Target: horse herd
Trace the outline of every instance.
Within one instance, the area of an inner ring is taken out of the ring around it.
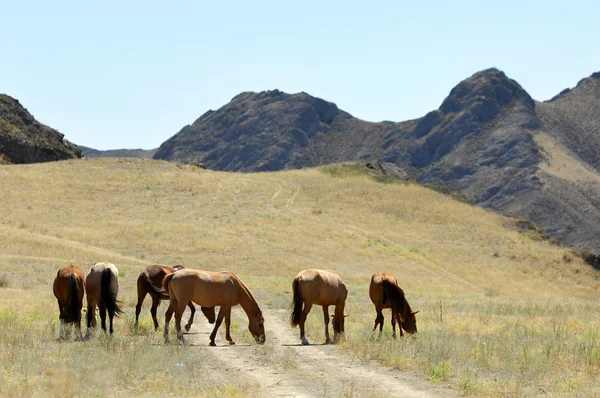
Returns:
[[[155,330],[159,328],[156,313],[161,300],[170,300],[165,316],[164,339],[169,342],[169,323],[174,313],[178,340],[184,341],[181,326],[181,319],[187,305],[192,312],[185,328],[188,332],[195,316],[194,303],[201,306],[201,310],[211,324],[215,324],[210,337],[210,345],[215,346],[215,338],[221,323],[225,321],[227,342],[235,344],[230,334],[231,308],[240,304],[249,319],[248,329],[258,344],[262,344],[266,341],[263,315],[252,293],[236,275],[230,272],[212,272],[173,266],[151,265],[139,275],[137,282],[138,301],[136,307],[135,329],[137,330],[142,304],[148,293],[152,299],[151,312]],[[113,318],[123,312],[117,299],[119,287],[117,268],[114,264],[103,262],[93,265],[85,278],[82,268],[72,265],[61,268],[55,277],[53,288],[60,309],[60,339],[65,338],[65,324],[75,324],[79,333],[78,339],[84,339],[81,329],[81,316],[84,292],[87,297],[87,338],[96,326],[95,310],[99,309],[102,330],[106,331],[106,313],[110,320],[109,332],[113,334]],[[305,334],[305,321],[313,305],[322,305],[325,327],[326,343],[334,343],[344,336],[344,307],[348,291],[344,283],[336,272],[313,269],[302,270],[292,281],[293,296],[290,323],[292,327],[299,326],[302,345],[309,344]],[[377,312],[374,329],[382,331],[384,320],[382,309],[391,308],[393,337],[396,338],[396,322],[402,337],[404,330],[409,333],[417,333],[416,317],[405,297],[403,290],[398,285],[397,279],[393,274],[381,272],[372,275],[369,294]],[[329,306],[334,306],[334,312],[331,316],[334,335],[332,340],[329,334]],[[215,307],[219,307],[219,314],[215,318]]]

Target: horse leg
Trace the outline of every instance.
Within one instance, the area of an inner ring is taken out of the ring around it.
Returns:
[[[298,324],[299,324],[300,330],[300,336],[302,343],[302,345],[309,345],[309,343],[305,336],[305,323],[307,316],[311,309],[313,304],[305,301],[303,310]]]
[[[375,323],[373,331],[375,331],[376,330],[378,325],[380,326],[380,333],[382,332],[384,321],[384,317],[381,308],[376,307],[376,316]]]
[[[189,331],[193,322],[195,313],[196,311],[195,306],[194,306],[192,301],[189,301],[188,304],[189,309],[190,307],[191,314],[189,319],[185,327],[186,332],[190,332]]]
[[[182,301],[183,302],[178,302],[178,303],[175,314],[175,323],[177,334],[178,339],[180,342],[184,342],[183,332],[181,329],[181,321],[184,310],[185,312],[186,303]]]
[[[104,303],[104,302],[101,301],[98,306],[101,320],[101,327],[104,332],[106,332],[106,307]]]
[[[392,312],[392,318],[391,320],[393,332],[392,338],[396,338],[396,324],[397,314],[393,309]],[[402,331],[401,326],[400,324],[399,327],[401,335],[402,335]]]
[[[328,310],[328,306],[323,305],[322,307],[323,311],[325,327],[325,335],[326,339],[325,344],[330,344],[333,342],[332,341],[330,337],[328,327],[330,319],[328,318],[330,318]]]
[[[63,336],[64,330],[64,314],[63,307],[61,304],[60,300],[57,300],[59,308],[59,319],[60,323],[59,334],[59,340],[61,340],[65,337]]]
[[[159,325],[157,319],[157,309],[160,303],[160,298],[156,295],[151,295],[152,299],[151,314],[153,320],[154,326],[154,330],[157,331],[159,327]]]
[[[231,307],[226,308],[226,307],[221,306],[215,323],[215,326],[210,336],[210,341],[209,345],[212,346],[216,346],[215,339],[217,332],[217,331],[221,324],[225,315],[227,312]]]
[[[170,302],[169,306],[165,314],[165,323],[163,335],[164,335],[165,343],[169,342],[168,334],[169,330],[169,323],[173,314],[177,307],[178,302],[171,294]]]
[[[90,337],[91,335],[91,330],[97,326],[97,322],[95,316],[96,304],[93,300],[89,300],[89,295],[88,297],[88,304],[86,317],[87,319],[87,324],[86,337]]]
[[[228,341],[230,345],[234,345],[235,343],[232,339],[230,335],[231,312],[231,308],[230,308],[225,315],[226,336],[226,338],[227,342]]]
[[[141,288],[140,287],[138,282],[138,301],[136,307],[136,317],[134,326],[134,330],[137,332],[138,331],[139,319],[139,315],[141,312],[143,302],[147,293],[146,291]]]
[[[401,338],[402,336],[403,338],[403,331],[402,326],[403,320],[399,313],[397,316],[397,318],[398,326]]]

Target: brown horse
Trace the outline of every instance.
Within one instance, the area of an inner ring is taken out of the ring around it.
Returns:
[[[305,321],[314,303],[322,306],[325,325],[325,330],[326,344],[333,343],[330,338],[328,329],[329,319],[328,306],[335,305],[335,310],[332,319],[334,334],[334,342],[337,342],[344,333],[344,318],[348,315],[344,315],[344,309],[347,292],[345,285],[336,272],[313,269],[308,269],[300,272],[294,279],[292,284],[293,298],[293,309],[290,318],[291,327],[300,326],[300,337],[303,345],[308,345],[309,343],[305,335]]]
[[[99,310],[102,330],[106,331],[106,312],[108,312],[110,323],[109,333],[113,335],[113,318],[123,313],[118,301],[117,296],[119,288],[118,275],[118,270],[115,265],[107,262],[101,262],[96,264],[91,268],[86,277],[86,291],[88,307],[87,310],[87,317],[88,337],[90,333],[90,328],[95,328],[97,324],[95,314],[96,306]]]
[[[183,342],[183,333],[181,329],[181,318],[187,304],[190,300],[201,306],[211,307],[220,306],[214,329],[210,336],[210,345],[215,346],[215,336],[224,318],[226,327],[226,338],[229,344],[235,344],[230,335],[231,308],[239,304],[248,316],[249,322],[248,328],[258,344],[263,344],[265,340],[264,318],[260,309],[252,294],[237,276],[230,272],[213,272],[189,269],[184,269],[165,276],[163,283],[163,289],[169,292],[170,304],[165,316],[165,325],[164,332],[165,342],[168,342],[168,328],[171,317],[174,311],[178,339]]]
[[[379,272],[372,275],[369,291],[371,301],[374,303],[377,314],[375,321],[375,325],[373,330],[376,330],[378,323],[382,332],[384,320],[382,309],[391,308],[392,318],[393,337],[396,338],[396,320],[399,324],[400,335],[403,336],[403,329],[407,332],[412,334],[417,332],[416,318],[415,315],[419,311],[413,312],[405,297],[403,290],[398,285],[396,276],[390,273]]]
[[[137,282],[137,287],[138,301],[136,307],[136,318],[134,328],[138,331],[138,325],[139,315],[141,311],[143,302],[148,293],[152,299],[151,313],[155,331],[159,327],[156,315],[161,300],[169,300],[169,295],[162,287],[162,283],[165,276],[176,271],[184,268],[183,266],[177,265],[173,267],[158,265],[150,265],[139,276]],[[214,307],[201,307],[201,310],[211,325],[215,323],[215,311]],[[196,309],[191,301],[188,304],[191,314],[185,329],[188,332],[193,322]]]
[[[53,284],[53,290],[54,294],[57,299],[60,313],[59,317],[60,321],[60,327],[59,338],[64,339],[64,324],[76,324],[79,331],[79,339],[83,338],[81,331],[81,312],[83,305],[83,299],[85,287],[84,276],[83,270],[79,267],[71,265],[70,266],[62,267],[58,272]]]

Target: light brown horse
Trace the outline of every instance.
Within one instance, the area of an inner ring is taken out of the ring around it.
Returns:
[[[375,321],[374,331],[380,324],[380,332],[382,331],[384,320],[382,309],[391,308],[392,316],[392,321],[393,337],[396,338],[396,320],[399,324],[400,335],[403,336],[403,329],[407,332],[412,334],[417,332],[416,318],[415,316],[419,311],[413,312],[408,302],[405,297],[403,290],[399,287],[396,276],[390,273],[380,272],[372,275],[369,291],[371,301],[374,303],[377,314]]]
[[[313,269],[308,269],[300,272],[294,279],[292,284],[293,298],[293,309],[290,318],[291,327],[300,326],[300,337],[303,345],[308,345],[309,343],[305,335],[305,321],[314,303],[322,306],[325,325],[325,330],[326,344],[333,343],[330,338],[328,329],[329,319],[328,306],[333,305],[335,306],[332,322],[334,333],[334,338],[333,342],[337,342],[344,333],[344,319],[347,315],[344,314],[344,308],[347,295],[347,290],[343,282],[336,272]]]
[[[170,304],[165,316],[165,325],[164,332],[165,342],[168,342],[168,328],[171,317],[174,311],[178,339],[183,342],[183,333],[181,329],[181,318],[187,304],[190,300],[199,305],[207,307],[220,306],[214,329],[210,336],[210,345],[215,346],[215,336],[224,318],[226,327],[226,338],[229,344],[235,344],[230,335],[231,308],[239,304],[248,316],[249,322],[248,328],[258,344],[263,344],[265,340],[264,318],[260,309],[252,294],[237,276],[230,272],[213,272],[190,269],[184,269],[165,276],[163,283],[163,289],[169,292]]]
[[[141,311],[143,302],[148,293],[152,299],[151,313],[155,331],[159,327],[157,319],[157,309],[161,300],[169,300],[169,295],[162,287],[162,283],[165,276],[178,270],[185,269],[180,264],[173,267],[158,265],[151,265],[146,268],[139,276],[137,280],[137,287],[138,301],[136,307],[136,318],[134,326],[135,330],[138,330],[139,315]],[[201,307],[201,310],[211,325],[215,323],[215,311],[214,307]],[[196,309],[191,301],[188,304],[191,314],[185,329],[188,332],[193,322]]]
[[[102,330],[106,331],[106,313],[108,312],[110,323],[109,333],[113,335],[113,318],[123,313],[118,301],[117,296],[119,288],[118,273],[118,269],[114,264],[106,262],[101,262],[96,264],[91,268],[86,277],[86,293],[88,306],[87,309],[87,317],[88,337],[90,334],[90,328],[95,328],[97,324],[95,314],[96,306],[99,310]]]
[[[79,339],[83,338],[81,331],[81,312],[83,305],[83,299],[85,287],[84,276],[83,270],[79,267],[71,265],[70,266],[62,267],[58,272],[53,284],[53,290],[54,294],[57,299],[60,313],[59,317],[60,321],[60,327],[59,338],[64,339],[64,328],[65,324],[75,324],[79,331]]]

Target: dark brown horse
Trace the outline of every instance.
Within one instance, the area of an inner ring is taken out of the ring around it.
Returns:
[[[84,274],[82,269],[76,266],[71,265],[61,268],[58,272],[53,284],[53,290],[54,294],[57,299],[60,313],[59,317],[60,321],[60,327],[59,338],[64,339],[64,328],[65,324],[75,324],[79,331],[79,339],[83,338],[81,331],[81,312],[83,305],[83,298],[85,289]],[[67,333],[71,333],[68,329]]]
[[[382,331],[384,320],[382,309],[391,308],[392,318],[393,337],[396,338],[396,320],[399,324],[400,335],[403,336],[403,329],[407,332],[412,334],[417,332],[416,318],[415,315],[419,311],[413,312],[405,297],[403,290],[398,285],[396,276],[390,273],[379,272],[372,275],[369,291],[371,301],[374,303],[377,314],[375,321],[374,331],[380,324],[380,332]]]
[[[138,325],[139,315],[141,311],[143,302],[148,293],[152,299],[151,313],[155,331],[159,327],[156,314],[161,300],[169,300],[169,295],[162,287],[162,283],[166,275],[185,268],[183,266],[177,265],[173,267],[158,265],[150,265],[139,276],[137,282],[137,287],[138,301],[136,307],[136,318],[134,328],[138,331]],[[215,311],[214,307],[201,307],[201,310],[208,320],[210,324],[214,324],[215,320]],[[196,309],[191,301],[187,304],[190,309],[191,313],[190,317],[185,327],[185,331],[189,331],[194,319]]]
[[[178,339],[183,342],[183,335],[180,324],[182,315],[188,302],[192,301],[202,306],[210,307],[221,306],[213,330],[210,336],[210,345],[215,346],[215,338],[219,327],[224,319],[226,328],[226,338],[229,344],[234,344],[230,334],[231,308],[239,304],[249,318],[248,329],[258,344],[263,344],[265,340],[264,317],[255,299],[250,291],[236,275],[230,272],[214,272],[189,269],[184,269],[165,276],[163,283],[163,289],[169,292],[170,304],[165,316],[165,323],[164,332],[165,342],[168,342],[168,329],[170,320],[174,312]]]
[[[113,318],[123,313],[118,301],[117,296],[119,288],[118,273],[117,267],[113,264],[105,262],[95,264],[86,275],[86,292],[88,308],[87,309],[87,317],[88,337],[90,333],[90,328],[95,328],[97,324],[95,314],[96,306],[99,310],[102,330],[106,331],[106,313],[108,313],[110,324],[109,332],[113,335]]]
[[[330,338],[328,329],[329,319],[328,306],[333,305],[335,306],[332,322],[334,333],[334,338],[333,342],[337,342],[339,338],[343,336],[344,332],[344,319],[347,315],[344,314],[344,309],[347,292],[345,285],[336,272],[332,271],[326,271],[314,269],[308,269],[300,272],[294,279],[292,284],[293,298],[293,309],[290,318],[291,327],[300,326],[300,337],[303,345],[308,345],[309,343],[305,335],[305,321],[314,303],[322,306],[325,325],[325,330],[326,344],[333,343]]]

